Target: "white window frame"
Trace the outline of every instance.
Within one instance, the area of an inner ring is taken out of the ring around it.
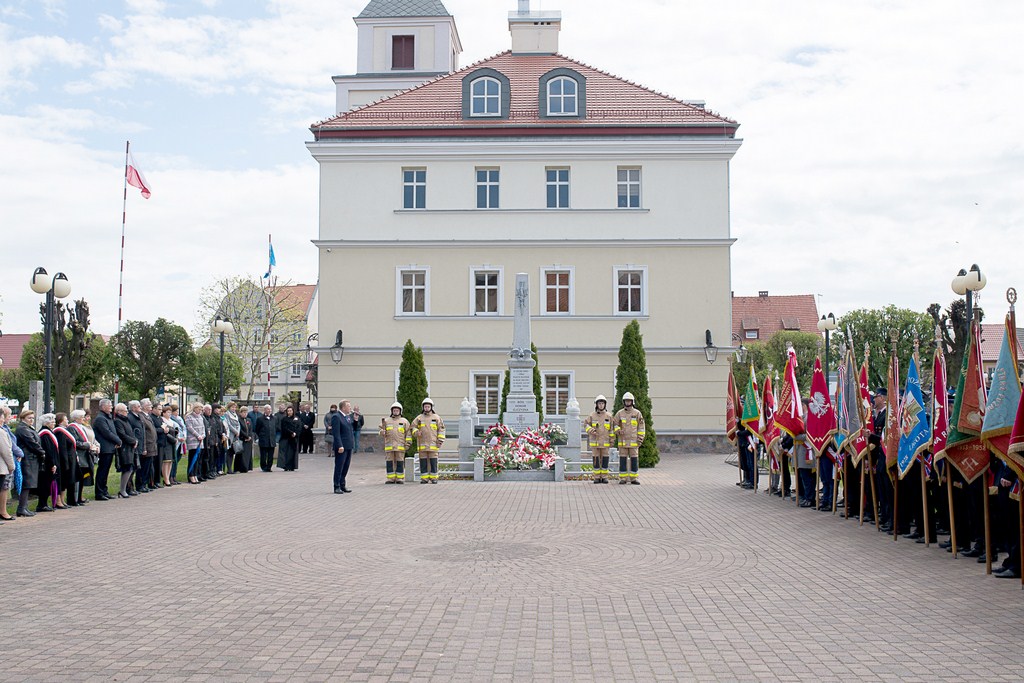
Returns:
[[[501,192],[500,183],[500,167],[478,167],[474,168],[475,184],[474,188],[476,193],[475,200],[476,208],[484,210],[500,208],[500,196]],[[496,180],[491,181],[489,175],[486,181],[480,181],[479,176],[481,172],[490,174],[492,172],[497,174]],[[484,207],[480,205],[479,196],[479,191],[481,187],[486,188],[485,198],[486,198]],[[497,197],[495,203],[491,205],[491,194],[490,190],[493,186],[497,191]]]
[[[575,370],[547,370],[541,372],[542,386],[542,393],[543,397],[542,402],[545,419],[551,416],[559,418],[565,418],[567,413],[558,414],[553,412],[548,405],[547,394],[547,376],[568,376],[569,380],[567,390],[568,391],[567,402],[575,396]]]
[[[648,266],[644,265],[635,265],[627,264],[613,266],[613,278],[612,285],[613,307],[612,306],[613,315],[621,317],[645,317],[649,315],[650,306],[649,297],[649,277]],[[619,300],[619,274],[624,271],[637,271],[641,272],[641,311],[620,312],[618,306]]]
[[[635,210],[643,208],[643,178],[642,167],[638,166],[619,166],[616,170],[616,208],[623,210]],[[637,206],[619,206],[618,202],[621,190],[624,186],[626,189],[627,205],[630,196],[629,189],[634,186],[637,188]],[[627,172],[627,181],[619,181],[618,174],[624,171]],[[637,174],[637,179],[633,181],[629,179],[628,174],[634,170]]]
[[[496,411],[492,413],[485,412],[477,401],[478,411],[478,415],[482,417],[497,419],[500,408],[504,371],[502,370],[471,370],[469,374],[469,393],[471,402],[475,402],[477,398],[477,390],[476,379],[480,376],[496,376],[498,380],[496,390]]]
[[[413,418],[421,412],[422,406],[415,406],[411,408],[408,406],[403,406],[403,415],[411,422]],[[394,372],[393,389],[392,395],[397,396],[398,389],[400,381],[400,368],[395,368]],[[430,387],[430,381],[431,373],[430,368],[426,369],[427,387],[428,398],[431,394]],[[416,412],[411,412],[413,410]]]
[[[571,186],[572,178],[571,167],[565,166],[549,166],[545,168],[545,208],[558,210],[571,208]],[[564,184],[566,188],[566,202],[564,206],[558,205],[558,193],[556,189],[556,206],[548,206],[548,192],[552,184],[557,188]],[[567,174],[565,182],[548,180],[548,173],[553,171],[565,171]]]
[[[401,205],[403,209],[413,211],[426,209],[427,175],[427,167],[402,167],[402,190]],[[421,172],[424,174],[422,182],[415,180],[415,175],[413,182],[406,181],[405,174],[410,172],[416,173]],[[413,187],[413,197],[412,206],[407,206],[405,202],[405,190],[409,187]],[[423,187],[423,207],[416,207],[416,188]]]
[[[579,117],[579,98],[580,84],[574,79],[567,76],[558,76],[548,80],[545,86],[546,90],[547,112],[547,117]],[[564,86],[562,95],[552,95],[552,85],[558,82],[569,82],[574,86],[575,90],[574,94],[570,96],[564,94]],[[552,112],[552,102],[556,99],[562,103],[562,112]],[[574,109],[571,112],[565,111],[565,103],[571,101]]]
[[[476,317],[499,317],[504,315],[504,270],[503,266],[495,266],[485,264],[481,265],[472,265],[469,269],[469,315]],[[476,274],[479,272],[497,273],[497,312],[476,312]]]
[[[481,76],[471,81],[469,85],[469,112],[471,117],[476,118],[495,118],[501,116],[502,84],[500,80],[491,76]],[[487,82],[494,83],[497,87],[497,93],[493,95],[486,94],[486,87],[484,94],[476,94],[475,87],[478,83],[485,83]],[[484,112],[475,112],[475,104],[478,99],[484,101]],[[488,107],[488,101],[493,99],[497,105],[496,111],[492,112],[486,111]]]
[[[540,297],[539,307],[540,315],[554,317],[567,317],[575,315],[575,266],[550,265],[541,267],[539,280],[541,284],[540,290]],[[547,298],[547,286],[546,275],[550,272],[569,273],[569,281],[568,312],[550,312],[546,310]]]
[[[406,265],[396,266],[395,273],[395,313],[396,317],[425,317],[430,315],[430,266],[410,264]],[[403,312],[403,272],[420,271],[424,272],[424,312]]]
[[[303,373],[302,372],[302,368],[303,362],[300,360],[293,360],[291,364],[290,375],[291,378],[301,378]]]

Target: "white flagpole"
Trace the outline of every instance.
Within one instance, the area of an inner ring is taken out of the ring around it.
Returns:
[[[126,213],[128,165],[129,155],[130,141],[126,141],[125,165],[124,170],[123,193],[122,228],[120,248],[120,263],[118,305],[117,333],[121,332],[123,305],[123,286],[125,239],[126,231]],[[114,400],[115,406],[119,401],[119,377],[115,375]]]

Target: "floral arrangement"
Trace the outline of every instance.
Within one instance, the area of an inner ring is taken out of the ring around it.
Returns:
[[[495,475],[507,470],[546,469],[553,467],[557,453],[556,449],[552,446],[550,437],[560,432],[564,435],[564,429],[547,423],[537,430],[529,429],[519,433],[515,432],[506,425],[496,424],[489,427],[484,433],[485,443],[476,455],[484,459],[484,470],[487,475]],[[497,442],[492,444],[496,438]]]

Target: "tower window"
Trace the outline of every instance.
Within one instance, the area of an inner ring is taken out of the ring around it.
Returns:
[[[411,35],[397,35],[392,37],[392,69],[399,70],[410,70],[414,69],[415,63],[415,38]]]

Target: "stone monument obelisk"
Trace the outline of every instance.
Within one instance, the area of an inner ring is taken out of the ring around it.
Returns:
[[[536,364],[532,357],[531,348],[530,302],[528,278],[527,273],[516,273],[513,340],[508,362],[510,382],[503,422],[516,432],[529,428],[535,430],[539,425],[539,414],[536,407],[536,397],[533,384],[533,370]]]

